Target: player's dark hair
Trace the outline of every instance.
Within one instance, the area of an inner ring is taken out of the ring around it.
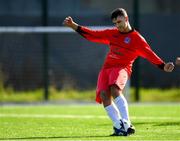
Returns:
[[[113,20],[113,19],[118,17],[119,16],[127,17],[127,11],[126,13],[125,9],[121,8],[118,8],[116,9],[111,12],[111,20]]]

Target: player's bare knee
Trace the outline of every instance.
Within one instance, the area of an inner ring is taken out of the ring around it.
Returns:
[[[119,96],[121,93],[122,95],[122,93],[117,85],[113,85],[110,87],[110,91],[113,98],[115,98]]]
[[[104,106],[105,107],[111,104],[111,97],[109,96],[107,92],[103,91],[101,91],[100,96]]]
[[[103,101],[108,99],[107,93],[105,91],[101,91],[100,94],[100,96]]]

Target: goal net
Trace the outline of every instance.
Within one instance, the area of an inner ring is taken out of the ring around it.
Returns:
[[[64,27],[0,27],[0,81],[1,87],[6,88],[10,87],[16,90],[31,90],[45,87],[44,86],[44,81],[49,81],[49,85],[54,87],[60,90],[68,88],[73,89],[95,89],[98,73],[102,65],[108,49],[109,48],[104,45],[88,42],[72,30],[68,28]],[[96,29],[100,29],[109,28],[106,26],[96,26],[91,28]],[[48,79],[44,79],[44,69],[48,69],[48,76],[47,74]],[[129,81],[126,91],[127,96],[129,92]],[[48,67],[44,68],[45,63]]]

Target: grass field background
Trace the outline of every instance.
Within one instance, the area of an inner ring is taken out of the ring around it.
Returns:
[[[159,89],[155,88],[141,88],[140,91],[140,101],[143,102],[180,102],[180,88],[176,87],[178,88]],[[0,89],[0,103],[3,102],[16,102],[14,103],[36,102],[43,101],[44,99],[43,90],[41,89],[29,91],[13,91],[15,90],[8,88],[10,89]],[[63,100],[74,100],[79,101],[94,102],[95,98],[95,89],[89,90],[78,90],[72,89],[58,90],[52,87],[49,90],[50,94],[49,97],[49,101],[58,101],[56,102]],[[135,101],[134,88],[130,88],[129,92],[130,92],[129,100],[127,100],[133,102]]]
[[[34,106],[22,105],[17,106],[11,105],[5,105],[0,107],[0,139],[3,140],[105,140],[169,140],[180,140],[180,104],[176,103],[177,104],[130,104],[130,113],[132,122],[136,128],[136,134],[128,137],[108,137],[112,132],[112,123],[107,117],[105,112],[101,105],[96,104],[86,105],[88,104],[76,105],[72,104],[68,105],[38,105]]]

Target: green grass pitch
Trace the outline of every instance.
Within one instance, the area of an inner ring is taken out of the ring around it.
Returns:
[[[72,104],[68,105],[43,105],[29,106],[25,105],[17,106],[9,106],[5,105],[0,107],[0,140],[104,140],[102,141],[109,140],[180,140],[180,104],[131,104],[129,108],[130,108],[130,115],[132,122],[136,128],[136,134],[126,137],[111,137],[108,135],[112,133],[112,125],[111,121],[107,117],[102,105],[94,104],[90,105],[83,105]]]

